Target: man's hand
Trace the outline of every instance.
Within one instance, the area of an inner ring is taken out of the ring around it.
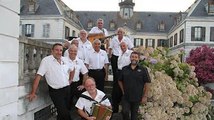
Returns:
[[[81,85],[76,88],[80,91],[84,89],[84,87],[85,86]]]
[[[111,116],[107,116],[105,120],[110,120]]]
[[[146,104],[147,100],[147,96],[143,96],[143,97],[141,101],[142,104]]]
[[[27,95],[27,99],[28,98],[30,102],[37,98],[37,95],[34,93],[29,93],[31,94]]]
[[[108,81],[108,75],[105,76],[105,81]]]
[[[90,120],[96,120],[96,117],[88,117],[85,119]]]

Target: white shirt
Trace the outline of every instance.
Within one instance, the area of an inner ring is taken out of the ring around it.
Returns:
[[[86,74],[88,71],[88,70],[85,65],[83,61],[77,57],[76,58],[76,59],[72,61],[73,60],[69,59],[69,62],[74,65],[75,70],[74,77],[72,82],[76,82],[79,81],[80,77],[79,79],[80,71],[82,74]]]
[[[85,63],[89,65],[89,69],[103,69],[104,65],[109,63],[108,57],[106,51],[105,51],[101,49],[100,50],[99,52],[94,51],[96,50],[90,51],[89,51],[88,55],[85,60]]]
[[[84,60],[83,54],[82,51],[78,50],[77,53],[77,57],[82,60]],[[64,57],[68,57],[69,59],[69,55],[68,48],[64,53]]]
[[[128,49],[124,52],[126,53],[123,53],[121,52],[118,58],[118,69],[121,70],[122,70],[123,67],[129,65],[131,63],[130,56],[132,52],[132,50],[128,50]]]
[[[82,56],[80,56],[80,60],[81,58],[83,61],[87,58],[85,57],[88,56],[88,51],[94,50],[93,49],[91,42],[88,40],[84,43],[79,39],[81,38],[78,38],[79,45],[78,46],[78,51],[81,51],[82,52]]]
[[[80,97],[77,102],[75,106],[79,109],[81,110],[85,109],[88,113],[91,113],[91,109],[94,102],[95,101],[91,101],[84,98]],[[97,94],[94,100],[98,102],[100,102],[105,95],[103,92],[97,89]],[[106,99],[105,100],[101,102],[101,104],[107,106],[111,106],[111,104],[108,98]],[[81,94],[83,94],[87,96],[91,97],[87,91],[86,91]]]
[[[128,48],[128,49],[132,49],[134,46],[130,39],[127,37],[123,36],[123,40],[122,38],[121,42],[119,42],[118,37],[119,36],[115,36],[115,38],[114,36],[110,42],[110,46],[108,47],[112,49],[112,54],[116,56],[119,56],[121,51],[120,47],[120,43],[123,42],[125,42],[127,44]]]
[[[88,32],[91,33],[104,33],[105,36],[108,36],[108,32],[105,28],[99,29],[98,27],[94,27]]]
[[[50,86],[55,89],[63,88],[64,87],[69,85],[69,78],[70,70],[71,72],[74,68],[74,66],[73,65],[69,63],[67,59],[63,57],[61,59],[61,65],[53,56],[53,54],[42,59],[40,66],[37,72],[39,75],[43,76],[45,75],[46,80],[49,86]]]

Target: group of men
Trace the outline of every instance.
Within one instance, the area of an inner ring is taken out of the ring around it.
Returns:
[[[51,55],[43,58],[34,80],[32,89],[28,97],[30,101],[36,98],[36,90],[43,75],[45,78],[49,87],[49,94],[57,110],[58,115],[56,120],[70,120],[72,119],[69,112],[73,104],[73,100],[76,95],[77,100],[75,106],[81,118],[87,120],[95,120],[96,118],[91,115],[92,106],[95,101],[113,110],[113,114],[119,112],[119,105],[121,102],[122,110],[123,120],[137,120],[137,115],[140,103],[147,103],[148,84],[150,80],[148,72],[146,68],[138,65],[140,54],[134,51],[133,50],[134,44],[129,38],[125,36],[125,32],[123,28],[118,28],[114,37],[106,42],[110,44],[105,50],[101,49],[102,42],[98,39],[94,39],[92,43],[88,40],[88,34],[86,30],[80,30],[80,38],[74,38],[68,46],[68,48],[65,52],[63,57],[63,45],[59,43],[53,44]],[[108,70],[109,60],[110,58],[113,72],[113,80],[112,103],[109,99],[101,100],[105,96],[104,89],[104,84],[107,79],[108,81]],[[109,32],[103,27],[104,22],[103,19],[97,19],[97,26],[92,28],[89,34],[103,33],[107,37]],[[80,96],[87,96],[93,100],[87,99]],[[110,119],[112,117],[107,115],[106,120]],[[130,112],[132,116],[128,116]]]

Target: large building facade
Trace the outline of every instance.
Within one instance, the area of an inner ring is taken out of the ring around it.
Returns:
[[[70,36],[78,36],[79,30],[81,30],[82,26],[79,20],[77,19],[75,14],[73,10],[71,9],[60,0],[21,0],[20,15],[20,35],[28,37],[28,38],[51,43],[58,42],[62,42]]]
[[[135,12],[134,7],[135,3],[131,0],[121,0],[120,4],[119,2],[120,9],[118,12],[88,11],[76,11],[77,16],[85,29],[89,30],[96,25],[96,20],[99,18],[103,18],[105,23],[104,27],[108,29],[110,34],[113,34],[118,27],[123,27],[127,30],[127,34],[133,38],[135,46],[154,47],[155,48],[160,46],[164,47],[168,47],[172,50],[171,53],[175,53],[181,49],[185,50],[187,57],[190,50],[201,45],[206,44],[210,46],[214,46],[214,0],[197,0],[184,12]]]

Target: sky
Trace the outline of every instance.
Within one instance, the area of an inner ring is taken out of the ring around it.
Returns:
[[[148,11],[165,12],[183,12],[187,10],[194,2],[196,0],[133,0],[134,4],[135,2],[134,11]],[[119,11],[119,7],[118,3],[122,0],[62,0],[65,4],[69,6],[72,10],[77,11]]]

